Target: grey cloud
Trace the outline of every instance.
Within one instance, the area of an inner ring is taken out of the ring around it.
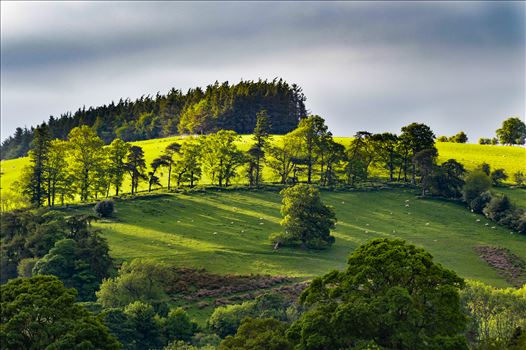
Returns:
[[[117,99],[168,90],[172,86],[184,89],[216,81],[282,77],[302,85],[309,99],[308,106],[314,113],[323,115],[337,134],[350,134],[361,129],[398,131],[405,122],[416,120],[432,122],[438,133],[451,133],[459,129],[471,130],[476,137],[491,134],[495,128],[493,118],[506,118],[509,113],[524,116],[524,4],[487,2],[399,3],[330,2],[284,3],[269,2],[195,3],[163,2],[74,2],[9,4],[10,8],[2,2],[2,138],[7,137],[23,118],[25,124],[33,124],[54,115],[86,105],[98,105]],[[32,104],[22,103],[29,94],[32,98]],[[474,117],[486,120],[473,124]]]

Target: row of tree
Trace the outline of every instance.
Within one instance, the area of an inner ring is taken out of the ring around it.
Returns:
[[[371,164],[388,169],[390,180],[400,180],[416,182],[420,170],[417,166],[419,155],[425,150],[436,156],[433,131],[424,124],[413,123],[403,128],[400,136],[388,133],[378,134],[359,132],[347,148],[335,141],[321,117],[311,116],[300,121],[299,126],[276,142],[270,142],[271,119],[264,109],[256,115],[256,125],[253,131],[253,143],[246,152],[238,148],[239,135],[232,130],[223,130],[198,138],[190,137],[171,144],[147,167],[142,147],[131,145],[120,139],[116,139],[106,148],[102,139],[88,126],[77,127],[70,131],[67,141],[57,139],[53,140],[45,123],[36,129],[32,149],[29,153],[30,162],[19,185],[33,206],[50,205],[80,198],[81,202],[109,196],[111,188],[119,196],[126,176],[130,181],[132,194],[137,192],[140,181],[148,181],[148,190],[161,185],[159,173],[162,169],[168,173],[166,187],[170,190],[173,179],[178,187],[184,183],[194,187],[204,172],[212,183],[218,186],[228,186],[243,173],[250,186],[259,186],[263,181],[263,165],[268,165],[281,184],[296,183],[304,179],[308,184],[316,182],[323,186],[333,186],[339,184],[353,185],[367,178]]]
[[[250,133],[254,128],[256,120],[256,113],[263,108],[270,112],[272,127],[271,132],[277,134],[287,133],[296,127],[300,119],[307,115],[304,103],[306,99],[300,87],[294,84],[289,84],[281,79],[272,80],[244,81],[232,85],[227,82],[208,85],[205,90],[199,88],[189,89],[185,94],[180,90],[172,89],[166,95],[144,96],[134,101],[128,99],[98,107],[82,108],[73,113],[66,113],[57,118],[51,116],[46,124],[52,139],[60,139],[65,140],[72,129],[84,125],[90,126],[106,144],[117,138],[127,141],[141,140],[187,133],[209,133],[224,129],[233,130],[239,133]],[[26,156],[37,129],[17,128],[14,134],[3,141],[0,150],[2,160]]]
[[[526,140],[526,125],[523,120],[517,117],[513,117],[507,119],[503,122],[502,127],[496,130],[496,137],[490,138],[480,138],[478,142],[479,144],[492,145],[500,144],[505,145],[524,145]]]

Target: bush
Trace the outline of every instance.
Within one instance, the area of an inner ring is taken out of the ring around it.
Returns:
[[[501,168],[502,169],[497,169],[492,172],[491,174],[491,178],[493,185],[497,186],[500,185],[502,181],[505,181],[508,177],[508,176],[505,172],[505,170]]]
[[[114,202],[111,200],[104,200],[100,201],[96,204],[94,209],[97,215],[104,218],[111,217],[114,211]]]
[[[484,215],[490,219],[494,221],[499,222],[503,220],[507,216],[511,214],[512,207],[510,202],[507,196],[500,197],[493,197],[486,206],[483,210]]]
[[[491,186],[491,180],[489,176],[487,176],[485,172],[481,170],[476,170],[470,173],[469,173],[465,180],[465,183],[462,190],[464,200],[468,203],[472,209],[471,202],[478,197],[484,192],[488,191]]]
[[[17,267],[17,271],[18,277],[31,277],[33,276],[32,272],[33,268],[38,260],[37,258],[25,258],[20,261]]]
[[[487,191],[482,193],[471,201],[468,204],[472,211],[479,214],[483,213],[483,211],[487,204],[491,201],[492,197],[490,192],[488,191]]]
[[[517,186],[523,186],[526,182],[526,178],[525,174],[521,171],[519,171],[514,174],[514,180]]]

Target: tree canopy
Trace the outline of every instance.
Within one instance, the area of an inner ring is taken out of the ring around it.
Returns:
[[[462,333],[466,324],[466,319],[461,310],[459,299],[459,290],[464,284],[463,280],[454,273],[433,262],[432,256],[424,250],[408,244],[401,240],[375,239],[360,247],[350,255],[346,271],[333,271],[322,277],[315,278],[307,289],[302,293],[300,301],[310,308],[291,326],[287,336],[297,344],[297,349],[348,349],[364,342],[372,342],[378,346],[393,349],[468,349]]]

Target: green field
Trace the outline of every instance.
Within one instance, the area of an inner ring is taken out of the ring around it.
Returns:
[[[229,191],[158,195],[116,202],[116,219],[94,223],[109,241],[112,255],[117,259],[152,258],[179,266],[200,267],[219,273],[253,273],[296,276],[306,278],[322,274],[334,268],[344,268],[348,254],[359,245],[377,237],[399,237],[425,248],[434,255],[436,260],[466,278],[480,280],[496,286],[507,286],[507,282],[479,257],[473,249],[478,245],[505,246],[526,260],[526,236],[517,235],[502,227],[496,227],[482,216],[473,214],[460,205],[443,201],[417,199],[413,191],[397,189],[368,192],[324,192],[322,196],[325,201],[334,207],[339,221],[334,232],[337,241],[333,247],[325,251],[307,251],[285,248],[274,251],[268,239],[270,233],[280,231],[280,197],[277,192]]]
[[[508,182],[512,180],[512,175],[516,172],[520,170],[526,173],[526,148],[522,147],[447,143],[443,143],[437,142],[436,145],[439,152],[438,162],[440,163],[452,158],[457,160],[465,165],[468,170],[472,170],[483,162],[489,163],[492,169],[500,168],[504,168],[510,177]],[[26,157],[10,160],[1,161],[0,165],[2,173],[0,180],[0,186],[2,190],[10,190],[14,181],[18,179],[24,166],[28,165],[28,159]],[[160,155],[163,150],[171,143],[181,139],[181,137],[170,137],[168,138],[156,139],[134,142],[132,143],[142,147],[145,153],[146,163],[149,165],[153,159]],[[249,146],[252,142],[251,135],[243,135],[239,143],[239,147],[243,150],[248,150]],[[277,180],[273,175],[269,168],[265,168],[263,175],[266,181],[273,181]],[[335,140],[347,146],[352,139],[338,136]],[[160,172],[161,184],[166,185],[167,181],[167,174]],[[233,182],[241,183],[246,183],[246,179],[240,177]],[[202,184],[207,184],[211,182],[204,176],[200,182]],[[146,190],[148,185],[144,182],[140,186],[140,190]],[[124,192],[129,191],[129,184],[127,181],[124,185]],[[277,140],[282,136],[273,136],[273,140]],[[373,171],[372,174],[378,174],[378,171]]]

